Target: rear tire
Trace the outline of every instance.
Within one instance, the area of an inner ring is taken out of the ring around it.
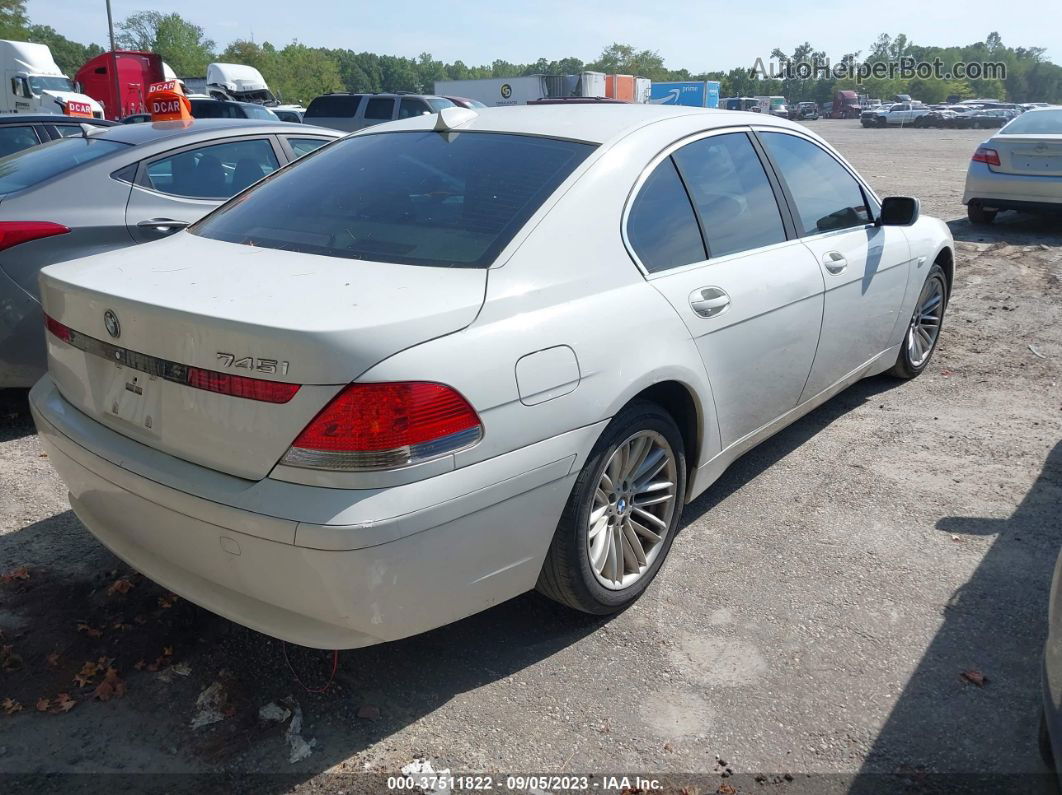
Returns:
[[[967,206],[968,219],[972,224],[979,225],[988,225],[992,224],[996,217],[998,210],[987,210],[978,202],[970,201]]]
[[[904,379],[913,379],[925,370],[934,354],[942,327],[949,297],[947,281],[944,271],[939,264],[934,264],[929,273],[919,296],[910,322],[901,344],[901,348],[896,362],[888,372],[892,376]]]
[[[672,416],[655,403],[639,400],[628,405],[615,416],[594,447],[575,482],[540,573],[536,589],[548,598],[580,611],[601,616],[617,612],[632,604],[654,579],[668,553],[677,530],[685,498],[686,466],[683,438]],[[648,449],[636,446],[641,438]],[[670,493],[670,503],[661,499]]]

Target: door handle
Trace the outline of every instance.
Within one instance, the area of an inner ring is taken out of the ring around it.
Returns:
[[[719,287],[706,287],[695,290],[689,297],[691,307],[697,315],[707,318],[716,316],[723,313],[730,305],[731,300],[729,295]]]
[[[189,226],[189,222],[166,218],[155,218],[138,222],[137,227],[141,229],[151,229],[164,234],[168,234],[179,230]]]
[[[848,265],[847,259],[838,251],[830,251],[823,255],[822,262],[823,266],[832,274],[839,274],[845,271]]]

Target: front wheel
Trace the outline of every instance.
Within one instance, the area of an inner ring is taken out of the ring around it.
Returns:
[[[574,485],[550,547],[536,586],[543,595],[583,612],[604,615],[624,609],[641,595],[659,570],[671,546],[679,521],[685,497],[686,467],[683,439],[673,418],[655,403],[635,400],[614,417],[595,446]]]
[[[919,296],[896,362],[888,373],[900,378],[910,379],[920,375],[928,365],[938,341],[943,322],[948,300],[947,281],[943,270],[939,264],[934,264],[928,276]]]

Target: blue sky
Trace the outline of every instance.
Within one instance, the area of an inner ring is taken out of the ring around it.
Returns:
[[[1057,0],[1015,0],[1002,6],[997,0],[872,0],[863,3],[826,0],[813,5],[702,0],[673,0],[665,5],[641,0],[531,0],[522,3],[445,0],[389,0],[375,3],[310,0],[275,2],[268,0],[188,0],[166,5],[144,0],[111,0],[116,22],[136,10],[175,10],[204,29],[221,47],[237,37],[283,45],[296,38],[306,44],[411,56],[427,51],[445,62],[460,59],[472,66],[500,59],[519,62],[575,56],[590,61],[614,40],[661,52],[668,67],[701,71],[753,64],[757,56],[766,59],[776,45],[789,52],[806,39],[835,59],[852,49],[866,50],[880,32],[905,33],[918,44],[959,45],[981,40],[995,29],[1010,46],[1042,46],[1056,63],[1062,63],[1062,4]],[[50,25],[68,38],[107,45],[105,0],[28,0],[30,21]]]

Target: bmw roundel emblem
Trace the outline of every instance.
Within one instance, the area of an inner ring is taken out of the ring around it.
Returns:
[[[107,309],[104,314],[104,321],[105,327],[108,333],[112,338],[116,338],[120,337],[121,331],[121,327],[118,318],[114,311]]]

